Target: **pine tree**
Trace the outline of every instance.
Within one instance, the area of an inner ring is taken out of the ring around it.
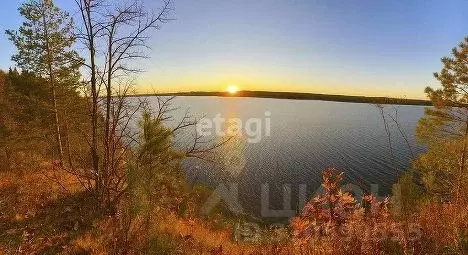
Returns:
[[[440,82],[442,87],[438,89],[426,88],[425,92],[433,103],[434,107],[425,109],[425,117],[421,119],[417,129],[418,136],[422,141],[429,145],[429,152],[421,157],[418,163],[430,173],[426,173],[425,181],[434,184],[439,183],[438,187],[433,187],[440,189],[440,185],[448,184],[447,194],[452,193],[455,197],[457,203],[461,197],[461,193],[466,177],[466,163],[468,155],[468,45],[468,36],[457,47],[452,49],[452,56],[441,58],[443,66],[442,70],[438,73],[434,73],[435,78]]]
[[[74,26],[73,21],[67,12],[61,10],[53,4],[52,0],[32,0],[21,5],[19,12],[25,19],[18,31],[8,30],[6,32],[9,38],[17,48],[17,52],[11,59],[16,62],[19,68],[30,71],[41,77],[48,79],[48,84],[52,92],[52,109],[54,117],[56,137],[60,162],[63,166],[63,148],[61,134],[58,100],[58,92],[66,87],[74,86],[79,78],[79,69],[81,60],[76,51],[72,50],[71,48],[75,41],[73,33]]]

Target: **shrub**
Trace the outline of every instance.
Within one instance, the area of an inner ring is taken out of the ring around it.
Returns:
[[[306,204],[301,214],[291,220],[292,238],[293,243],[299,252],[309,251],[339,254],[374,254],[378,251],[385,251],[395,255],[401,253],[408,247],[408,234],[410,229],[394,220],[389,213],[389,198],[379,202],[374,195],[365,195],[361,201],[357,201],[353,195],[341,190],[340,185],[344,174],[332,169],[328,169],[323,172],[323,180],[322,185],[325,191]]]

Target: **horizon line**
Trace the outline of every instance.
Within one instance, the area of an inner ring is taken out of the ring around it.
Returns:
[[[234,97],[238,96],[242,93],[265,93],[288,94],[316,95],[329,96],[352,97],[375,98],[382,98],[402,100],[406,100],[425,101],[430,102],[430,99],[424,98],[409,98],[402,96],[403,97],[391,96],[376,96],[372,95],[352,94],[343,94],[339,93],[335,94],[334,93],[312,92],[287,91],[258,90],[240,90],[235,94],[231,94],[227,91],[217,90],[188,90],[184,91],[175,91],[167,92],[169,91],[163,92],[156,91],[150,92],[140,92],[134,93],[127,96],[140,96],[163,95],[169,95],[188,94],[193,93],[191,94],[202,93],[208,93],[224,95],[229,95],[230,97]]]

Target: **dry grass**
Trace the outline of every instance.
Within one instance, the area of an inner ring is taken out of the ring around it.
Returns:
[[[54,171],[52,165],[45,164],[38,167],[37,171],[28,171],[21,175],[10,173],[0,173],[0,251],[9,254],[34,254],[55,253],[66,247],[69,241],[90,227],[92,219],[98,216],[93,213],[92,203],[86,193],[82,192],[74,177],[58,171]],[[61,180],[67,191],[59,184],[50,180],[53,175]]]
[[[468,253],[468,206],[457,206],[453,204],[428,203],[422,207],[417,219],[422,230],[421,250],[430,251],[440,254],[464,254]]]
[[[96,214],[90,196],[86,194],[74,177],[61,171],[55,171],[52,164],[43,164],[35,171],[25,171],[20,175],[9,172],[0,173],[0,254],[109,254],[112,250],[111,240],[117,227],[115,222],[119,222],[118,216],[106,217]],[[161,253],[177,254],[267,254],[272,247],[263,247],[251,244],[238,244],[232,241],[232,230],[227,228],[214,230],[211,223],[200,219],[179,217],[175,212],[168,209],[159,208],[157,215],[152,222],[151,231],[155,237],[150,241],[158,244]],[[143,244],[135,242],[137,246]],[[60,183],[53,180],[60,180]]]
[[[213,230],[205,223],[196,219],[181,219],[171,212],[156,227],[157,231],[161,233],[167,233],[173,236],[179,236],[183,241],[186,246],[194,248],[199,252],[203,253],[203,252],[219,250],[227,251],[231,254],[251,254],[256,250],[253,245],[243,244],[237,244],[232,242],[232,230],[228,229],[220,230]]]
[[[140,219],[133,220],[134,226],[149,226],[149,232],[145,232],[137,227],[127,233],[122,231],[123,216],[119,214],[112,216],[105,216],[95,213],[93,199],[82,190],[74,177],[59,171],[54,171],[52,164],[43,164],[35,171],[26,171],[21,175],[6,172],[0,173],[0,254],[122,254],[122,233],[126,234],[128,250],[126,254],[147,254],[140,251],[151,251],[151,254],[347,254],[352,247],[347,247],[339,236],[326,236],[318,238],[312,238],[306,243],[298,243],[291,239],[282,243],[238,243],[233,240],[232,228],[228,225],[218,224],[209,219],[201,219],[191,215],[180,216],[174,208],[156,207],[149,225]],[[426,203],[411,220],[420,227],[421,237],[418,242],[412,244],[413,250],[412,254],[464,254],[468,249],[468,207],[463,207],[438,203]],[[375,247],[366,247],[365,252],[361,249],[355,250],[355,254],[400,254],[379,250]],[[61,180],[61,185],[53,181],[52,175]]]

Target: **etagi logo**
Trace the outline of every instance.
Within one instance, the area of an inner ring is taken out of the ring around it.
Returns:
[[[205,118],[201,119],[196,126],[197,134],[203,136],[210,136],[215,135],[220,137],[227,136],[233,137],[234,136],[247,136],[247,143],[259,143],[264,136],[268,138],[271,134],[271,112],[265,112],[264,118],[248,118],[244,123],[241,119],[237,118],[223,118],[221,114],[217,114],[213,119]]]

